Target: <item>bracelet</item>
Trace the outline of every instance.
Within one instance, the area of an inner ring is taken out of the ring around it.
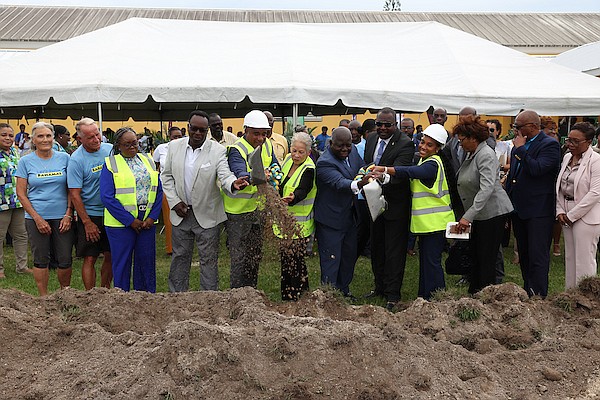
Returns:
[[[63,218],[65,218],[65,217],[70,219],[71,221],[73,219],[72,216],[68,215],[64,215]]]

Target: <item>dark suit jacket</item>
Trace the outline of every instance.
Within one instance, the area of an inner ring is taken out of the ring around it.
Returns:
[[[365,165],[354,145],[348,157],[350,168],[346,165],[345,161],[339,159],[332,154],[330,148],[327,148],[317,161],[316,168],[316,179],[317,191],[314,208],[315,214],[315,221],[323,224],[338,230],[346,230],[355,224],[355,219],[356,215],[353,206],[356,197],[351,190],[351,184],[361,167]]]
[[[541,131],[538,136],[531,144],[527,151],[524,145],[511,151],[511,165],[509,175],[506,182],[506,189],[513,203],[515,210],[520,219],[526,219],[544,217],[555,217],[555,184],[560,166],[560,146],[558,142]]]
[[[403,218],[408,218],[411,202],[409,179],[392,177],[391,183],[383,186],[383,193],[388,203],[388,209],[381,215],[388,220],[397,220]],[[382,155],[379,165],[386,166],[408,166],[412,165],[414,153],[414,145],[412,141],[408,136],[397,130],[390,139]],[[365,147],[365,163],[369,164],[373,162],[373,157],[379,138],[377,134],[371,134],[367,139]]]

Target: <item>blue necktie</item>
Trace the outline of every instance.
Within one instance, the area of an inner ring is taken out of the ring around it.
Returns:
[[[384,151],[386,143],[384,142],[386,141],[381,140],[380,143],[376,157],[374,162],[377,166],[378,165]]]

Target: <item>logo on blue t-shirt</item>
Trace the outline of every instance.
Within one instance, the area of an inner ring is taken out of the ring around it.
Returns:
[[[57,171],[53,172],[49,172],[41,173],[37,173],[37,178],[43,178],[57,176],[63,176],[63,172],[61,171]]]

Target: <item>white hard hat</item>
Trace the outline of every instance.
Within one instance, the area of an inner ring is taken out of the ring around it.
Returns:
[[[244,116],[244,121],[243,123],[244,127],[247,127],[259,129],[270,129],[270,125],[269,125],[267,117],[262,111],[258,110],[252,110]]]
[[[432,124],[423,131],[423,135],[425,135],[433,139],[439,143],[443,146],[446,142],[448,137],[448,133],[442,125],[438,124]]]

